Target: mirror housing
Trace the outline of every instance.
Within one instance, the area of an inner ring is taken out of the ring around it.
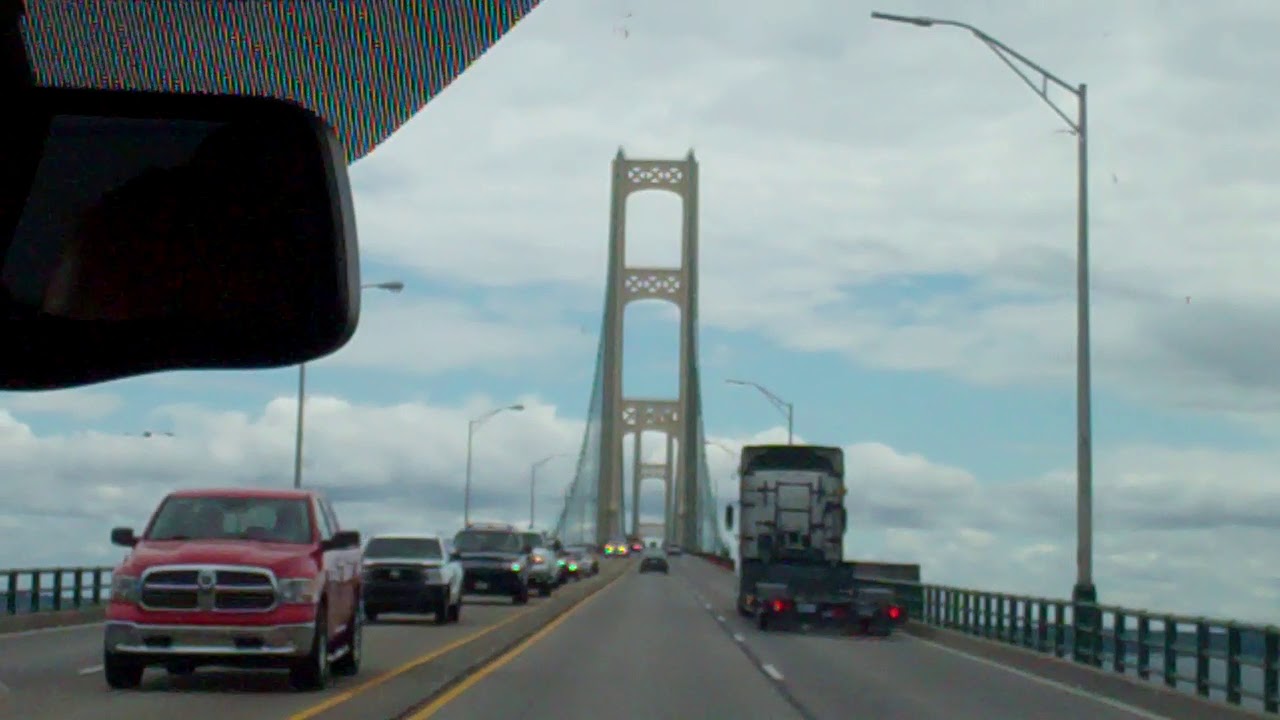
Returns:
[[[111,544],[126,547],[135,547],[138,541],[133,529],[128,527],[116,527],[111,530],[110,536]]]
[[[314,113],[294,103],[274,98],[40,87],[24,91],[9,133],[0,143],[0,267],[0,331],[6,350],[0,354],[0,391],[66,388],[168,370],[257,369],[295,365],[336,351],[353,336],[359,313],[359,268],[355,224],[344,150],[331,128]]]
[[[725,509],[725,521],[726,529],[731,530],[733,529],[734,519],[734,509],[733,505],[727,505]]]
[[[323,551],[338,550],[344,550],[354,548],[358,548],[361,544],[361,537],[359,532],[354,530],[338,530],[330,539],[321,542],[321,548]]]
[[[452,562],[459,562],[462,560],[462,556],[460,552],[456,550],[452,550],[448,556],[448,560]]]

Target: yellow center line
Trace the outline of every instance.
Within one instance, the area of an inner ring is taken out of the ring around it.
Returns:
[[[426,720],[464,693],[473,686],[517,657],[533,645],[551,633],[557,627],[601,595],[628,574],[624,571],[612,579],[603,587],[587,596],[515,647],[469,676],[418,711],[404,718],[404,720]]]
[[[286,720],[307,720],[320,714],[392,679],[432,661],[449,652],[469,643],[517,620],[535,609],[533,606],[527,608],[481,630],[465,636],[437,649],[420,656],[354,687],[334,695],[315,705],[289,716]]]

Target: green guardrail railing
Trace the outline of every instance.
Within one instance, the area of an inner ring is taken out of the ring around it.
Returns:
[[[1184,692],[1272,714],[1280,713],[1280,627],[1157,612],[1100,604],[1076,604],[1071,601],[883,579],[862,578],[897,590],[913,621],[1029,649],[1150,681]]]
[[[0,616],[79,609],[104,603],[109,597],[112,567],[60,567],[56,568],[33,568],[0,570]]]

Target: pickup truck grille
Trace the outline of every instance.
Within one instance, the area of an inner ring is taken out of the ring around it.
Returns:
[[[144,609],[151,610],[249,612],[264,612],[274,609],[277,604],[276,588],[273,575],[269,571],[253,568],[203,567],[184,566],[180,568],[166,567],[154,568],[143,574],[141,592],[141,604]]]
[[[374,582],[385,583],[401,583],[422,584],[424,580],[424,568],[410,565],[376,565],[369,568],[369,579]]]

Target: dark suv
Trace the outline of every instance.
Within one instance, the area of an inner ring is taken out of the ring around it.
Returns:
[[[508,524],[473,523],[454,537],[454,550],[458,554],[464,572],[463,589],[466,594],[511,597],[514,604],[525,604],[529,599],[530,556],[534,549],[523,544],[520,532]]]

